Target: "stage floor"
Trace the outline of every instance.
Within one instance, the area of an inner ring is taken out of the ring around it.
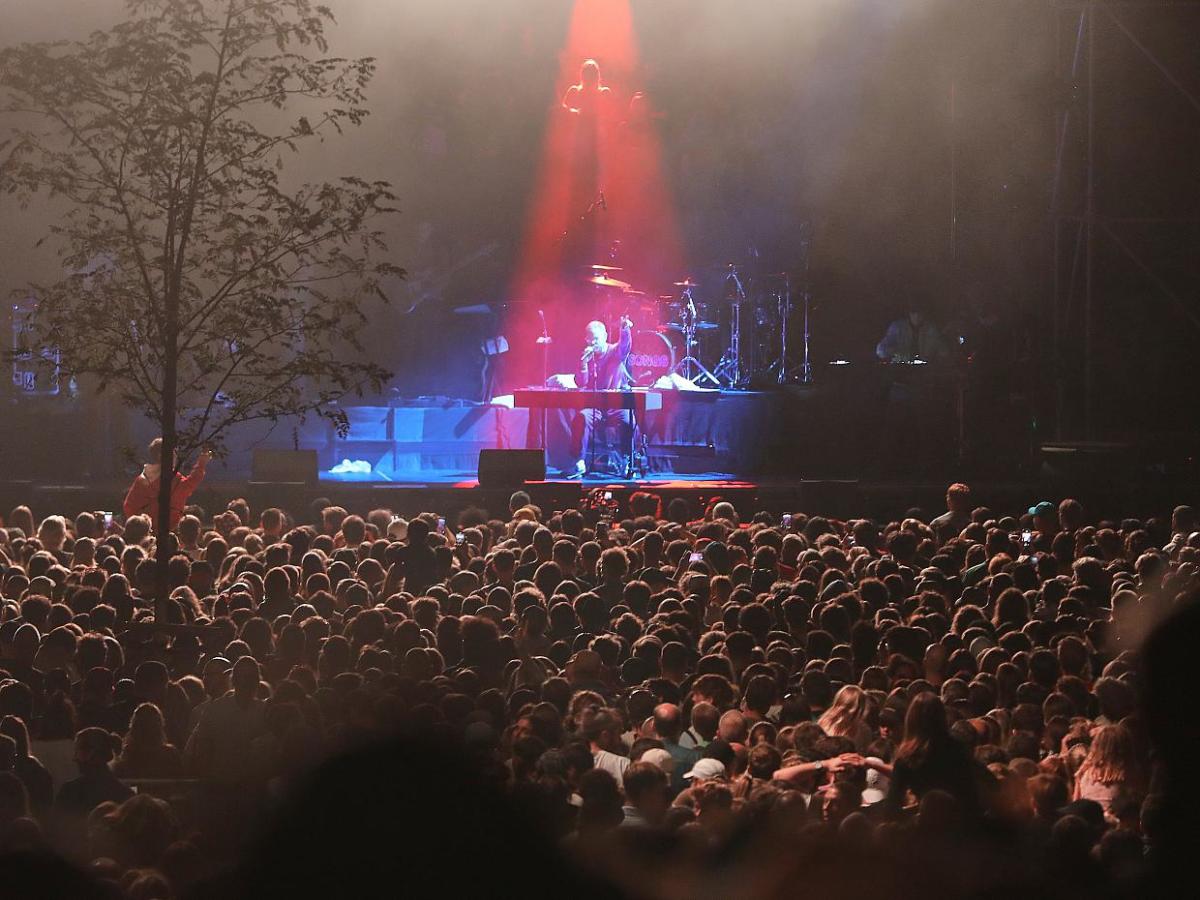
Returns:
[[[547,471],[556,475],[574,468],[571,433],[578,413],[573,410],[549,410],[543,433],[541,416],[526,409],[499,405],[425,404],[415,403],[385,407],[346,407],[350,428],[344,436],[302,433],[299,446],[318,451],[321,481],[448,484],[474,479],[481,450],[544,448]],[[705,480],[760,476],[768,466],[774,445],[779,442],[778,425],[787,419],[783,394],[700,392],[663,392],[663,409],[649,412],[639,424],[645,439],[650,482],[680,478]],[[611,429],[600,436],[602,457],[615,456],[615,435]]]
[[[632,479],[598,475],[590,475],[582,479],[557,477],[549,473],[547,479],[533,484],[579,485],[585,488],[610,485],[631,488],[642,486],[660,488],[682,488],[700,486],[727,486],[747,487],[752,483],[726,472],[703,472],[683,476],[667,473],[649,473],[644,477]],[[457,469],[426,469],[419,472],[394,473],[390,477],[377,471],[365,473],[322,471],[320,475],[320,484],[378,484],[406,487],[428,486],[473,488],[479,485],[476,472]]]

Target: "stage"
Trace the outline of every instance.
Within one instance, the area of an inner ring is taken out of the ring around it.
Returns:
[[[947,472],[958,461],[955,408],[956,395],[939,382],[927,387],[870,379],[832,379],[819,386],[787,385],[771,391],[662,391],[662,409],[648,411],[639,422],[646,446],[647,484],[683,479],[703,482],[774,478],[853,478],[889,474],[891,461],[904,451],[907,476]],[[414,398],[377,406],[345,406],[350,428],[342,435],[332,427],[300,429],[297,448],[316,450],[321,481],[450,484],[474,479],[481,449],[519,450],[545,448],[547,469],[551,477],[574,469],[570,434],[576,410],[547,409],[544,440],[541,411],[515,408],[502,401],[485,405],[441,398]],[[602,447],[617,452],[617,435],[611,432],[601,438]]]
[[[772,390],[703,392],[663,391],[662,409],[649,412],[644,423],[651,482],[678,480],[942,480],[963,472],[1002,479],[1022,477],[1030,467],[1032,438],[1027,427],[1004,427],[1002,437],[987,442],[982,467],[960,457],[955,424],[956,394],[940,386],[926,390],[884,379],[877,367],[823,367],[815,385],[783,385]],[[451,485],[476,479],[480,450],[545,448],[549,478],[574,464],[569,452],[572,411],[553,410],[547,413],[547,441],[540,439],[540,412],[441,396],[405,397],[383,395],[334,407],[345,418],[346,430],[315,416],[238,424],[225,434],[225,452],[210,464],[210,480],[224,482],[315,480],[323,484],[348,483]],[[123,460],[136,459],[158,431],[154,423],[114,404],[90,405],[53,398],[34,398],[8,408],[8,435],[44,434],[46,447],[22,440],[0,441],[0,465],[32,482],[96,483],[122,480],[134,472]],[[254,460],[266,454],[286,455],[297,450],[316,456],[315,473],[282,475],[258,469]],[[988,406],[990,420],[1003,426],[1000,405]],[[999,471],[983,472],[989,462],[998,464]]]
[[[574,469],[570,434],[577,411],[556,409],[546,410],[546,432],[543,440],[541,411],[515,408],[503,401],[487,405],[468,404],[458,401],[417,399],[382,407],[349,407],[350,429],[346,436],[311,434],[301,448],[317,450],[322,480],[450,483],[474,478],[481,449],[519,450],[545,448],[547,469],[552,475]],[[773,428],[787,419],[788,398],[781,394],[663,391],[661,409],[648,412],[639,423],[647,443],[648,478],[665,481],[684,474],[690,478],[729,479],[765,473],[770,448],[784,437]],[[617,435],[608,433],[598,439],[602,456],[616,451]],[[806,392],[791,400],[792,405],[805,403]]]

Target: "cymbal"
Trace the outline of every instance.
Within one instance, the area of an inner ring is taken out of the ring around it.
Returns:
[[[630,288],[632,284],[620,280],[601,275],[597,275],[587,279],[591,284],[601,287],[618,288],[616,289],[626,290]]]
[[[628,296],[645,296],[645,293],[646,292],[632,289],[628,289],[623,292]]]
[[[700,286],[699,283],[692,280],[689,275],[684,281],[678,282],[674,282],[673,284],[678,287],[686,287],[688,288]]]
[[[585,267],[595,271],[622,271],[624,270],[620,267],[598,264],[593,264]]]
[[[716,323],[702,321],[698,321],[694,323],[695,330],[702,331],[713,330],[720,326]],[[682,332],[686,330],[684,325],[677,323],[670,323],[665,326],[668,329]]]

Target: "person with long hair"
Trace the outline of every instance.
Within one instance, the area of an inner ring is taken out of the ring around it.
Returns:
[[[156,866],[167,849],[175,840],[178,830],[176,817],[166,801],[148,794],[138,794],[129,798],[103,815],[101,822],[107,830],[108,849],[120,865],[132,868]]]
[[[33,514],[30,508],[24,505],[19,505],[11,510],[7,523],[8,527],[13,528],[20,529],[24,537],[29,538],[34,537],[36,532]]]
[[[1141,799],[1142,783],[1132,735],[1123,725],[1105,725],[1096,731],[1086,756],[1076,773],[1073,800],[1093,800],[1103,807],[1105,818],[1116,823],[1115,809]]]
[[[74,705],[63,691],[57,690],[48,695],[39,720],[30,717],[30,722],[35,725],[29,752],[38,758],[51,775],[56,789],[75,776],[77,767],[75,755],[75,737],[77,733],[77,719]]]
[[[973,816],[979,812],[979,798],[973,763],[968,750],[951,736],[943,703],[937,695],[926,691],[911,699],[905,717],[903,739],[896,752],[887,800],[888,809],[894,814],[910,805],[907,798],[910,793],[917,802],[930,790],[946,791],[958,801],[965,816]]]
[[[858,685],[849,684],[842,687],[835,696],[833,703],[819,718],[818,723],[826,735],[833,737],[844,737],[853,741],[858,752],[864,752],[875,737],[867,720],[870,708],[870,700],[866,692]]]
[[[166,739],[164,715],[154,703],[142,703],[135,709],[119,756],[112,765],[113,773],[122,778],[167,778],[179,776],[183,770],[181,753]]]
[[[18,819],[28,819],[30,814],[28,795],[23,782],[12,771],[2,771],[0,775],[0,838],[7,837],[10,830]]]
[[[30,807],[36,815],[41,816],[48,811],[52,802],[54,786],[52,777],[48,771],[30,751],[30,738],[24,720],[18,716],[6,715],[0,718],[0,733],[11,738],[15,745],[14,765],[12,770],[25,786],[28,796]]]

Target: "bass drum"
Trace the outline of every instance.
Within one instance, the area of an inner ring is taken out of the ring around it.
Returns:
[[[632,349],[627,361],[627,366],[635,385],[641,387],[650,387],[660,378],[671,373],[674,369],[676,362],[676,351],[667,335],[653,331],[639,331],[633,336]]]

